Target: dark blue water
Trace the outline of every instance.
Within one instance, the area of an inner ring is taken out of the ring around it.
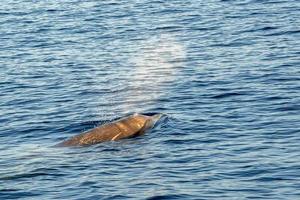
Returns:
[[[6,0],[1,2],[0,13],[0,182],[0,199],[180,199],[293,199],[300,199],[300,0],[256,0],[162,1],[142,0],[136,1],[56,0],[46,1]],[[97,126],[135,112],[140,113],[163,113],[168,116],[152,130],[142,137],[114,142],[109,142],[85,148],[52,148],[56,143]]]

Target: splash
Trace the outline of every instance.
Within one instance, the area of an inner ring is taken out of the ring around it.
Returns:
[[[98,82],[99,90],[103,90],[103,87],[108,89],[105,98],[110,100],[101,102],[97,108],[97,110],[93,109],[92,113],[98,113],[96,118],[106,119],[110,119],[114,118],[122,113],[122,115],[131,114],[135,112],[140,113],[151,110],[158,107],[157,102],[159,98],[166,94],[168,87],[172,87],[180,72],[186,57],[186,50],[184,45],[174,35],[168,34],[160,34],[162,35],[153,36],[137,42],[136,40],[125,46],[120,45],[119,47],[127,48],[125,56],[123,55],[122,59],[127,58],[122,62],[125,62],[127,67],[109,68],[106,70],[111,70],[108,77],[111,80],[116,80],[112,82],[107,80],[103,81],[101,74],[95,78],[96,80],[100,79]],[[109,116],[101,116],[101,113],[104,113]]]
[[[186,55],[184,46],[177,41],[173,36],[165,34],[153,37],[140,43],[138,48],[138,52],[132,60],[137,70],[144,72],[145,70],[150,72],[154,71],[161,72],[162,69],[164,72],[169,71],[169,72],[174,71],[174,68],[180,67],[180,62],[184,59]],[[154,75],[149,73],[148,75]]]
[[[159,36],[154,36],[141,42],[137,44],[135,53],[132,57],[130,61],[131,65],[133,66],[129,77],[128,83],[131,90],[130,94],[126,95],[129,97],[125,101],[135,100],[135,104],[130,105],[127,103],[126,109],[133,109],[139,104],[143,103],[148,104],[157,100],[160,96],[164,94],[168,86],[172,85],[178,76],[178,73],[186,56],[186,51],[183,44],[177,41],[175,37],[171,35],[167,34],[163,34]]]

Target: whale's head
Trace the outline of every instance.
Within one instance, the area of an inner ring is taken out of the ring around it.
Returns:
[[[153,124],[153,126],[160,120],[163,115],[164,114],[157,113],[159,114],[154,114],[151,116],[149,116],[150,119]]]
[[[158,114],[146,115],[136,113],[132,116],[137,123],[142,126],[141,129],[141,133],[143,133],[147,130],[153,128],[158,121],[163,115],[162,114]]]

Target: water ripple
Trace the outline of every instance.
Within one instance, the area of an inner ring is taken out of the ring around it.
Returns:
[[[299,119],[300,101],[299,56],[300,52],[299,27],[299,1],[215,0],[207,2],[199,1],[187,2],[176,0],[171,2],[158,0],[126,1],[44,1],[34,2],[22,0],[17,1],[7,0],[2,3],[0,10],[0,124],[0,199],[202,199],[297,199],[300,195],[299,156]],[[148,114],[161,113],[166,115],[153,129],[141,137],[106,143],[84,148],[56,148],[52,146],[63,139],[136,112]]]

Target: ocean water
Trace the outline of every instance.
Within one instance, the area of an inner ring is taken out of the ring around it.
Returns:
[[[212,199],[228,200],[253,199],[300,199],[300,0],[211,0],[206,1],[114,0],[97,1],[65,0],[35,1],[23,0],[6,0],[1,2],[0,13],[0,199]],[[69,137],[110,121],[126,116],[133,113],[163,113],[166,117],[152,130],[140,137],[113,142],[108,142],[84,148],[55,148],[54,145]]]

